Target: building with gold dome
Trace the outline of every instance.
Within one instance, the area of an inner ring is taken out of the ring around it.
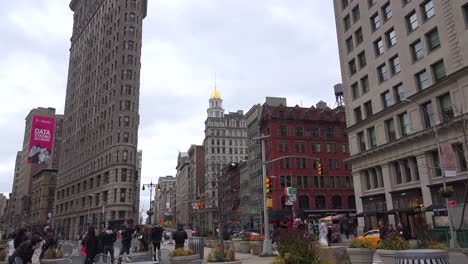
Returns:
[[[223,101],[220,91],[216,89],[211,93],[207,110],[207,118],[205,121],[205,136],[203,144],[205,151],[205,184],[204,192],[199,194],[200,197],[205,197],[205,200],[210,202],[205,203],[205,209],[201,210],[194,210],[189,221],[197,225],[196,228],[209,231],[215,229],[218,223],[218,215],[215,209],[218,196],[217,181],[223,167],[230,162],[238,162],[248,159],[247,134],[246,122],[243,110],[239,110],[235,112],[230,112],[226,114],[223,105]]]

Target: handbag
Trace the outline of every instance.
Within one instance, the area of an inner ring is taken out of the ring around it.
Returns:
[[[87,255],[87,248],[88,247],[85,246],[81,247],[80,253],[82,254],[80,255]]]

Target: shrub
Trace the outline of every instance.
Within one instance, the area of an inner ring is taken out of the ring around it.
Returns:
[[[317,264],[330,263],[326,258],[322,257],[323,255],[321,247],[316,243],[318,242],[311,241],[305,238],[304,232],[296,230],[292,230],[290,231],[286,231],[280,234],[277,242],[278,246],[278,250],[280,253],[279,259],[275,259],[275,263],[282,264],[294,264],[298,263],[305,264]]]
[[[223,256],[221,256],[221,248],[218,246],[216,246],[210,251],[207,257],[207,261],[210,262],[219,262],[234,261],[235,259],[235,251],[232,249],[228,249],[226,248],[225,247]]]
[[[50,248],[45,251],[43,259],[59,259],[64,257],[64,253],[61,249],[54,248]]]
[[[378,246],[379,249],[390,250],[403,250],[410,249],[410,245],[408,241],[404,239],[396,233],[393,233],[389,235],[385,239],[381,240],[379,245]]]
[[[444,244],[436,241],[430,240],[432,241],[426,241],[422,242],[418,241],[416,247],[418,249],[433,249],[448,250],[447,246]]]
[[[7,254],[7,250],[5,249],[1,249],[0,252],[0,261],[5,261],[6,259]]]
[[[251,240],[254,241],[264,241],[264,240],[263,236],[256,236]]]
[[[362,239],[354,238],[351,242],[349,246],[351,248],[368,248],[372,249],[375,247],[373,247],[371,242],[367,240]]]
[[[170,257],[187,256],[193,255],[193,252],[190,250],[189,250],[182,248],[177,248],[177,249],[170,251],[169,255]]]

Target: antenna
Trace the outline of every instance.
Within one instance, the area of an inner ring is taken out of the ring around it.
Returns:
[[[215,71],[215,76],[214,85],[215,91],[217,88],[216,83],[217,79],[216,76],[217,78],[216,73]]]

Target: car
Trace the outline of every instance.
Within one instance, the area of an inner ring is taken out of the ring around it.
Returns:
[[[360,240],[368,241],[370,242],[372,246],[376,248],[377,246],[380,242],[380,231],[377,229],[373,229],[375,230],[370,230],[365,233],[361,236],[358,236],[357,239]]]
[[[243,230],[236,234],[237,239],[238,238],[245,239],[255,240],[257,238],[264,239],[264,236],[260,234],[258,230]]]

